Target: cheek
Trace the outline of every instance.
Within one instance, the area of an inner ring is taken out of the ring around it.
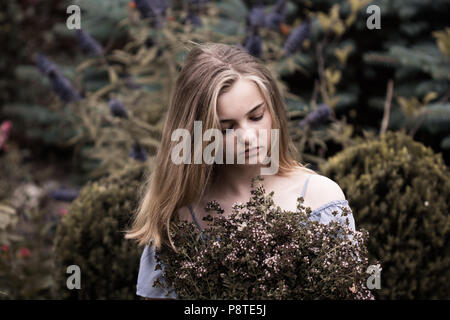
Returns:
[[[267,141],[267,146],[270,146],[271,136],[272,121],[271,120],[270,113],[268,113],[266,117],[265,115],[265,121],[264,121],[262,126],[265,131],[266,129]]]
[[[267,130],[270,130],[272,125],[272,120],[271,115],[268,109],[267,111],[266,109],[262,123],[262,127]]]

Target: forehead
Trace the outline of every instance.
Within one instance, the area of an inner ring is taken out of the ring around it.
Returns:
[[[264,98],[260,91],[258,87],[253,81],[245,79],[238,79],[233,85],[229,90],[229,91],[223,94],[218,98],[217,105],[217,113],[220,118],[225,118],[229,116],[244,114],[250,110],[259,103],[264,101]]]

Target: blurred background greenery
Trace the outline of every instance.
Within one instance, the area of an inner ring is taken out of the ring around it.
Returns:
[[[370,253],[382,263],[382,289],[374,292],[378,299],[450,299],[450,247],[449,240],[450,178],[448,167],[450,160],[450,27],[448,23],[450,0],[325,0],[303,1],[199,0],[181,1],[77,0],[19,0],[0,3],[0,41],[2,45],[0,67],[0,299],[135,299],[140,250],[120,232],[127,225],[146,171],[151,173],[172,88],[187,52],[183,45],[186,41],[203,42],[210,41],[238,45],[260,59],[273,73],[283,93],[289,116],[289,130],[303,162],[336,181],[343,189],[353,210],[357,226],[367,228],[371,233]],[[73,263],[82,268],[82,290],[68,290],[66,286],[66,267]],[[66,28],[67,7],[72,4],[81,7],[81,31]],[[367,29],[368,5],[380,7],[381,29]]]

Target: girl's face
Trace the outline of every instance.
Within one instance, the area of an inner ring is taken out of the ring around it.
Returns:
[[[272,124],[270,113],[267,105],[256,84],[250,80],[240,79],[234,83],[229,91],[223,94],[218,98],[217,109],[224,140],[224,160],[226,160],[225,155],[226,150],[231,150],[231,145],[234,145],[234,162],[236,165],[238,153],[242,154],[241,156],[247,164],[250,157],[257,157],[257,163],[261,162],[258,156],[258,152],[266,155],[270,149],[270,135]],[[237,135],[235,131],[226,133],[226,129],[242,129],[242,135]],[[259,138],[261,131],[266,131],[266,139],[260,142]],[[241,151],[236,147],[239,143],[241,146]],[[251,150],[255,147],[259,148],[259,150]],[[244,151],[250,149],[249,153]]]

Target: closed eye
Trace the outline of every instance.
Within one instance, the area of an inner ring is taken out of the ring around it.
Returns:
[[[260,121],[264,116],[264,112],[261,116],[255,117],[250,118],[251,120],[257,122],[255,121]],[[222,133],[225,135],[227,134],[226,129],[224,129],[223,131],[222,129]],[[232,129],[232,127],[228,128],[227,129]]]
[[[263,113],[261,116],[257,117],[251,118],[252,121],[258,121],[262,119],[264,115]]]

